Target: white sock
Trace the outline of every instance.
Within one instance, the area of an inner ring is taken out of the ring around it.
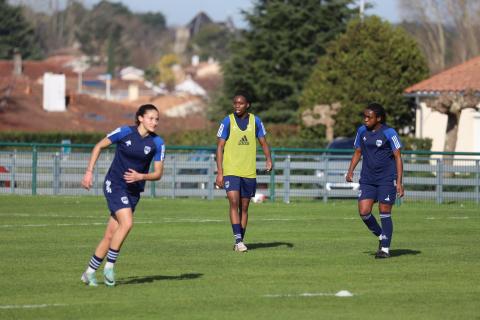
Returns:
[[[86,271],[86,273],[95,273],[96,270],[92,268],[89,266]]]
[[[387,247],[382,247],[381,250],[387,253],[389,253],[389,248]]]
[[[109,268],[113,268],[114,267],[114,263],[109,262],[107,261],[104,268],[106,269]]]

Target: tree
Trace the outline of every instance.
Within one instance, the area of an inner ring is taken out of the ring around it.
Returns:
[[[157,82],[165,84],[168,89],[172,91],[175,86],[175,75],[172,69],[173,65],[179,64],[179,58],[174,54],[167,54],[161,58],[157,64],[158,75]]]
[[[248,91],[252,95],[256,113],[266,122],[287,123],[294,123],[298,122],[297,111],[299,107],[298,98],[302,90],[304,82],[308,77],[319,56],[325,53],[326,44],[344,30],[347,22],[357,11],[351,7],[353,0],[256,0],[252,12],[242,12],[249,24],[249,28],[237,39],[233,40],[230,50],[231,54],[228,60],[223,64],[224,78],[223,94],[217,103],[218,108],[214,109],[216,114],[221,115],[230,110],[230,101],[236,90],[240,89]]]
[[[345,33],[339,37],[328,46],[326,55],[320,58],[303,90],[301,101],[302,110],[313,109],[318,105],[334,106],[338,102],[341,106],[334,118],[336,122],[334,126],[336,136],[353,136],[362,119],[359,115],[368,102],[375,101],[381,103],[385,108],[389,117],[388,122],[402,133],[411,132],[414,128],[414,122],[415,110],[412,102],[411,106],[403,95],[403,90],[409,86],[425,78],[428,74],[428,68],[424,57],[417,46],[416,42],[401,28],[396,28],[376,16],[366,18],[363,22],[357,19],[350,22]]]
[[[193,54],[198,54],[203,61],[211,57],[223,62],[229,55],[228,47],[229,39],[234,35],[225,27],[212,23],[205,26],[190,40],[189,51]]]
[[[412,34],[418,42],[428,59],[429,65],[432,73],[436,73],[445,69],[446,67],[464,62],[480,54],[480,34],[478,31],[480,28],[480,2],[477,0],[400,0],[399,4],[402,16],[408,21],[413,22],[403,22],[402,26]]]
[[[37,44],[32,26],[26,21],[22,14],[22,9],[19,7],[14,7],[8,4],[6,0],[0,0],[0,59],[11,59],[13,55],[14,50],[18,49],[24,58],[29,59],[37,59],[41,57],[41,51]]]
[[[471,108],[472,109],[479,110],[480,99],[474,90],[470,89],[460,93],[443,93],[438,98],[426,100],[426,105],[430,108],[447,116],[446,138],[444,144],[444,152],[455,152],[458,132],[458,128],[461,112],[465,109]]]

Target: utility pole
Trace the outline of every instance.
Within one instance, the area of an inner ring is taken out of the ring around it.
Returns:
[[[360,4],[359,9],[360,19],[363,24],[364,18],[364,13],[365,5],[364,0],[360,0]]]

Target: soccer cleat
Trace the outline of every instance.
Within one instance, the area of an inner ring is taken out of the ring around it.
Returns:
[[[390,258],[390,254],[382,250],[378,250],[376,254],[375,255],[375,259],[381,259]]]
[[[115,286],[115,276],[113,268],[104,268],[104,273],[103,271],[104,277],[104,281],[105,285],[111,287]]]
[[[242,242],[240,242],[234,245],[234,251],[239,252],[246,252],[248,249],[244,243]]]
[[[87,285],[90,286],[94,286],[94,287],[98,286],[96,278],[95,273],[90,273],[84,272],[81,277],[81,281]]]

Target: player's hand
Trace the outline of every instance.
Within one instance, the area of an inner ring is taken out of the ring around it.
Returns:
[[[396,186],[397,192],[397,196],[401,198],[402,197],[404,196],[404,188],[402,184],[397,184],[397,188]]]
[[[136,171],[132,169],[127,169],[129,170],[124,173],[124,178],[127,183],[133,183],[138,181],[143,180],[143,174],[139,173]]]
[[[92,171],[86,171],[83,178],[81,182],[82,187],[88,190],[92,187],[93,183],[93,175]]]
[[[347,172],[345,176],[346,183],[347,182],[353,182],[353,172]]]
[[[215,183],[217,187],[222,188],[223,188],[224,184],[224,182],[223,175],[219,174],[217,174]]]
[[[266,163],[266,170],[265,170],[267,173],[271,171],[273,169],[273,165],[271,160],[267,160]]]

